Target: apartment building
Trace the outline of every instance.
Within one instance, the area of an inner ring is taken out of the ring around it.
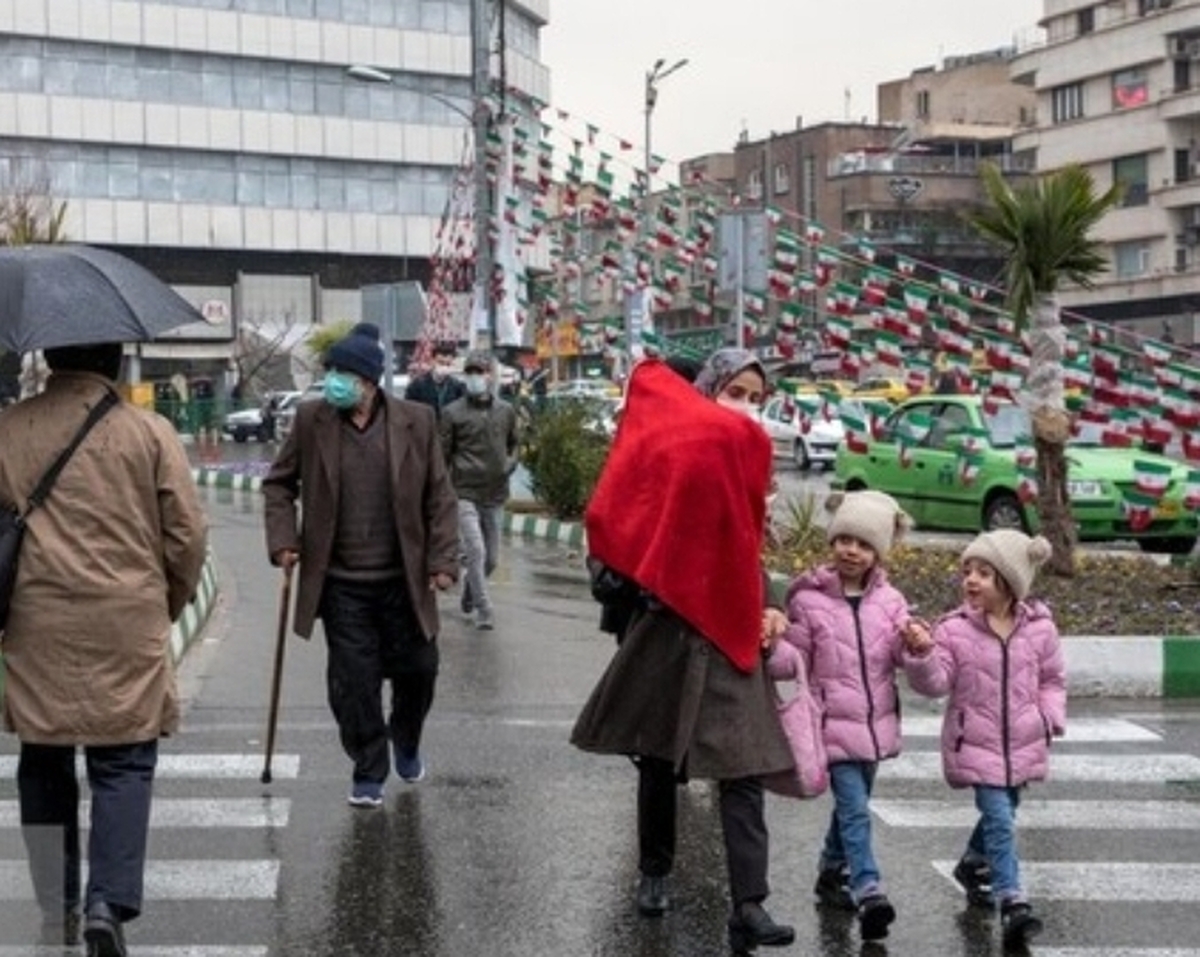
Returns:
[[[1120,208],[1108,213],[1095,232],[1103,242],[1110,268],[1093,290],[1071,289],[1062,294],[1063,305],[1078,313],[1126,325],[1138,333],[1192,345],[1200,335],[1200,0],[1046,0],[1042,22],[1047,42],[1023,52],[1011,63],[1012,78],[1031,87],[1037,97],[1037,125],[1017,135],[1013,149],[1032,158],[1039,171],[1052,171],[1070,163],[1081,163],[1092,173],[1100,190],[1118,183],[1124,188]]]
[[[472,0],[0,0],[0,188],[44,181],[54,198],[66,201],[68,238],[117,250],[143,263],[202,308],[209,323],[179,330],[174,340],[143,346],[144,373],[151,377],[177,371],[227,376],[237,337],[251,332],[295,340],[312,322],[359,318],[363,285],[428,278],[440,222],[460,171],[470,160],[472,88]],[[549,74],[539,57],[539,33],[549,20],[549,0],[511,0],[492,6],[504,12],[504,68],[505,96],[549,100]]]

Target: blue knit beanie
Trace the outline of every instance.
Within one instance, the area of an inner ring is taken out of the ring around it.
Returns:
[[[379,327],[371,323],[362,322],[355,325],[347,335],[330,346],[326,355],[325,362],[326,367],[354,373],[373,383],[377,384],[382,376],[384,367],[384,353],[380,341],[380,332]]]

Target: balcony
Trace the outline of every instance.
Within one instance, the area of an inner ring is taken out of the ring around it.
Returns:
[[[992,157],[961,156],[912,153],[908,154],[888,153],[875,154],[855,152],[840,155],[830,160],[827,169],[827,174],[830,179],[848,176],[890,174],[962,176],[976,178],[982,165],[989,164],[998,166],[1002,173],[1015,174],[1034,172],[1031,157],[1008,154]]]

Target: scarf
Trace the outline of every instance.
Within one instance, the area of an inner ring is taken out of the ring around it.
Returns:
[[[759,656],[763,602],[761,551],[771,466],[771,445],[761,427],[744,416],[716,405],[658,360],[646,360],[633,370],[617,434],[585,516],[590,554],[642,587],[687,621],[743,672],[752,671]]]

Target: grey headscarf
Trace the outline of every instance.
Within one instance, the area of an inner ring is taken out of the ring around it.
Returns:
[[[759,358],[752,352],[743,348],[730,347],[717,350],[706,362],[695,381],[695,388],[709,398],[716,398],[730,381],[747,369],[752,369],[760,374],[765,385],[768,380],[765,368]]]

